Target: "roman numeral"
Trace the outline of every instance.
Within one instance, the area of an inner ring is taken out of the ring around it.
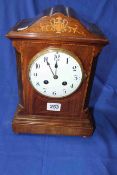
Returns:
[[[43,88],[43,92],[46,93],[46,88]]]
[[[66,95],[66,90],[64,89],[63,90],[63,91]]]
[[[74,66],[72,67],[73,71],[76,71],[77,67],[78,66]]]
[[[37,81],[36,85],[40,86],[40,83],[38,82]]]
[[[78,80],[78,75],[74,75],[75,80]]]
[[[54,60],[57,61],[59,61],[60,55],[59,53],[58,55],[58,51],[54,56]]]
[[[34,76],[37,76],[37,73],[34,73]]]
[[[48,57],[44,57],[44,62],[48,62]]]
[[[69,60],[67,57],[66,64],[68,64],[68,60]]]
[[[55,90],[52,94],[55,96],[56,95],[56,91]]]
[[[40,64],[36,63],[36,69],[40,68]]]

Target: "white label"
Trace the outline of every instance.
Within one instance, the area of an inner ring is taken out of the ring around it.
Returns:
[[[47,110],[52,111],[60,111],[61,109],[61,104],[59,103],[47,103]]]

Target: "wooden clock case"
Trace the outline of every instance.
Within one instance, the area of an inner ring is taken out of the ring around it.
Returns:
[[[75,135],[86,136],[92,135],[94,129],[92,119],[88,107],[88,100],[90,93],[89,86],[90,88],[91,83],[90,79],[93,74],[92,70],[92,66],[94,61],[104,45],[108,42],[106,38],[98,32],[98,33],[91,32],[82,24],[80,20],[71,17],[69,8],[64,7],[60,8],[55,7],[50,9],[46,15],[32,19],[23,20],[16,24],[16,25],[6,36],[11,39],[16,50],[17,62],[18,77],[19,91],[19,95],[20,101],[13,122],[13,128],[14,132],[19,133],[47,134]],[[49,47],[60,48],[67,50],[78,56],[83,66],[84,73],[84,77],[83,82],[78,90],[74,93],[67,97],[58,99],[56,98],[50,98],[43,96],[36,91],[31,85],[28,78],[28,67],[31,60],[37,53]],[[61,111],[50,111],[46,110],[48,101],[50,103],[61,103]],[[95,28],[89,25],[92,32]]]

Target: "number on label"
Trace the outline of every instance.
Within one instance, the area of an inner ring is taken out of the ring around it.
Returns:
[[[60,107],[57,105],[50,105],[50,108],[53,109],[58,109]]]
[[[59,103],[47,103],[47,110],[54,111],[60,111],[61,109],[61,104]]]

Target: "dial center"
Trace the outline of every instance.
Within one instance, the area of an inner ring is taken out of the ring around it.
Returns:
[[[53,76],[54,79],[58,79],[58,76],[56,75]]]

